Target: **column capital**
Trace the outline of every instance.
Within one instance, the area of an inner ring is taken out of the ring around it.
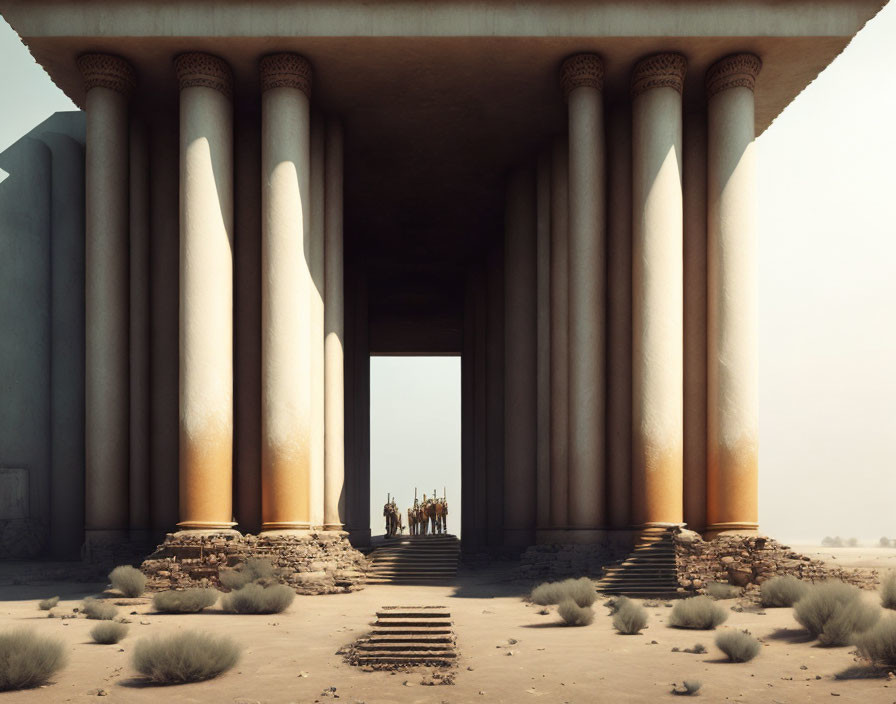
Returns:
[[[175,59],[175,68],[180,90],[191,87],[207,87],[217,90],[230,99],[232,98],[233,84],[232,70],[227,62],[220,58],[210,54],[198,52],[190,52],[178,55]]]
[[[753,91],[755,87],[755,80],[762,67],[762,60],[757,56],[750,53],[740,53],[727,56],[719,60],[708,69],[705,78],[705,83],[707,98],[711,98],[718,93],[729,88],[744,87]]]
[[[310,96],[312,81],[312,68],[310,62],[301,55],[292,53],[278,53],[265,56],[260,60],[259,66],[262,92],[274,88],[284,87],[300,89],[306,96]]]
[[[130,94],[136,85],[136,76],[133,67],[125,60],[115,55],[96,53],[81,54],[75,62],[84,79],[85,90],[89,90],[95,87],[104,87],[126,95]]]
[[[682,92],[684,78],[687,70],[687,60],[682,54],[671,52],[654,54],[643,58],[636,63],[632,71],[630,91],[632,100],[650,89],[664,87],[672,88],[678,92]]]
[[[581,87],[588,87],[603,91],[604,69],[603,62],[599,55],[584,53],[571,56],[564,60],[561,66],[561,84],[566,98],[575,89]]]

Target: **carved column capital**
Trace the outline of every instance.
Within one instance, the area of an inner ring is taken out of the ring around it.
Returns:
[[[175,57],[175,67],[180,89],[192,87],[208,87],[219,91],[231,100],[233,89],[233,80],[232,71],[228,63],[215,55],[198,52],[188,52]]]
[[[264,56],[259,63],[262,92],[274,88],[283,87],[300,89],[305,95],[310,97],[312,81],[312,68],[310,62],[302,56],[294,53],[279,53]]]
[[[104,87],[126,95],[130,94],[136,86],[136,77],[134,69],[126,60],[112,54],[90,53],[79,56],[75,62],[84,79],[85,90],[89,90],[95,87]]]
[[[755,87],[755,80],[762,67],[762,60],[757,56],[750,53],[741,53],[727,56],[719,60],[708,69],[705,79],[705,84],[707,97],[711,98],[718,93],[729,88],[740,87],[745,87],[753,91]]]
[[[566,98],[575,89],[579,87],[590,87],[602,91],[603,87],[604,71],[602,58],[595,54],[577,54],[567,58],[561,65],[561,84]]]
[[[632,100],[651,88],[668,87],[682,93],[684,79],[687,69],[687,60],[682,54],[669,52],[671,53],[660,53],[648,56],[638,61],[633,68],[630,87]]]

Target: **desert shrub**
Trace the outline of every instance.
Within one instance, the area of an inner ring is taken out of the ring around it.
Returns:
[[[843,539],[839,536],[834,537],[826,536],[822,541],[822,546],[827,547],[843,547],[844,543]]]
[[[240,651],[239,646],[231,639],[225,636],[219,637],[197,632],[182,632],[174,635],[140,640],[135,647],[133,657],[133,665],[138,672],[155,682],[162,684],[171,684],[201,681],[211,679],[231,669],[238,662]]]
[[[848,539],[847,538],[846,545],[849,547],[857,547],[859,544],[858,538],[852,537]]]
[[[180,591],[173,590],[156,593],[153,597],[153,607],[155,611],[163,613],[196,613],[215,604],[220,594],[215,589],[193,588]]]
[[[114,568],[109,575],[109,580],[113,587],[123,594],[126,597],[137,597],[143,594],[145,589],[146,579],[145,575],[139,570],[131,566],[123,565]]]
[[[277,584],[265,587],[258,584],[250,583],[241,588],[224,595],[222,599],[222,607],[224,611],[242,614],[263,614],[280,613],[290,606],[295,597],[295,593],[293,589],[285,585]]]
[[[55,639],[43,637],[25,628],[0,634],[0,691],[30,688],[46,684],[54,674],[65,665],[66,657],[62,642]]]
[[[613,617],[612,623],[614,627],[620,634],[627,635],[633,635],[637,634],[646,626],[648,618],[647,611],[640,605],[630,599],[626,599],[625,601],[617,605],[617,610]]]
[[[40,610],[48,611],[56,606],[60,600],[60,596],[55,596],[50,598],[39,601],[38,606]]]
[[[735,586],[726,583],[714,582],[709,582],[706,588],[707,594],[714,599],[726,599],[735,598],[741,594],[741,589]]]
[[[565,590],[562,582],[546,582],[535,587],[530,594],[530,600],[536,604],[544,606],[559,604],[565,596]]]
[[[593,584],[590,579],[584,577],[577,579],[567,579],[562,581],[544,583],[533,589],[530,595],[530,601],[542,606],[558,604],[567,599],[574,600],[579,607],[590,607],[596,600],[597,594]]]
[[[571,626],[585,626],[591,624],[594,618],[594,612],[590,606],[580,607],[573,599],[569,598],[562,601],[558,606],[558,613],[561,617],[566,625]]]
[[[728,618],[728,613],[706,596],[698,596],[682,600],[675,604],[669,618],[669,625],[674,627],[704,630],[714,629]]]
[[[890,539],[884,536],[880,538],[879,542],[879,546],[883,548],[887,548],[891,547],[891,543]]]
[[[95,626],[90,632],[91,637],[96,643],[103,644],[113,644],[117,643],[125,637],[128,631],[128,626],[124,624],[113,621],[103,621]]]
[[[881,603],[884,608],[891,609],[896,609],[896,574],[890,573],[883,581],[881,587]]]
[[[237,590],[251,583],[261,583],[266,586],[277,582],[279,572],[267,558],[253,557],[233,568],[223,568],[219,570],[219,581],[224,588],[231,590]]]
[[[88,619],[105,620],[113,620],[117,614],[117,610],[115,606],[110,603],[90,597],[87,597],[82,603],[81,610]]]
[[[672,694],[681,695],[687,696],[692,695],[696,695],[702,686],[702,682],[695,680],[684,680],[680,689],[676,686],[673,686]]]
[[[725,653],[732,662],[738,663],[747,662],[753,659],[759,653],[761,646],[758,640],[751,635],[748,631],[734,630],[725,630],[717,634],[715,641],[716,646]]]
[[[574,601],[580,607],[591,607],[596,600],[597,594],[593,582],[586,577],[576,579],[568,579],[563,581],[561,585],[565,590],[565,595]]]
[[[876,665],[885,667],[889,669],[896,668],[896,618],[892,616],[881,620],[873,627],[857,636],[855,640],[859,653]]]
[[[833,581],[815,585],[795,604],[794,617],[811,635],[819,640],[820,644],[827,646],[844,645],[849,643],[853,635],[868,630],[878,620],[879,610],[863,601],[860,592],[857,588],[842,582]]]
[[[810,585],[791,575],[784,575],[771,578],[760,585],[760,600],[763,607],[791,607],[808,592]]]

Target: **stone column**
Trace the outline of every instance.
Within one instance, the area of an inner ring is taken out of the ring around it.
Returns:
[[[222,530],[232,527],[233,376],[232,329],[233,306],[232,81],[231,69],[221,58],[201,53],[187,53],[176,57],[175,66],[180,86],[180,305],[179,334],[180,356],[179,501],[180,527],[187,529]]]
[[[665,53],[644,58],[634,66],[631,83],[632,107],[632,158],[633,404],[633,425],[632,520],[637,527],[682,522],[683,382],[683,280],[682,111],[681,91],[687,63],[681,54]]]
[[[505,267],[504,288],[505,343],[504,352],[504,545],[526,546],[533,542],[536,515],[536,453],[537,449],[536,338],[536,193],[535,174],[529,170],[517,170],[511,176],[506,195],[504,254]]]
[[[551,342],[550,291],[551,161],[551,150],[545,150],[539,156],[537,167],[536,196],[536,289],[537,361],[536,384],[537,397],[536,502],[537,507],[536,524],[538,529],[548,529],[550,524],[551,488],[550,461],[550,348]]]
[[[149,538],[150,518],[150,351],[151,327],[150,314],[150,248],[149,159],[147,134],[143,121],[135,118],[130,123],[130,261],[129,267],[130,307],[130,517],[129,522],[132,540],[145,541]]]
[[[755,168],[754,85],[762,65],[760,59],[750,53],[727,56],[711,67],[705,76],[708,101],[707,185],[708,286],[708,403],[707,532],[716,533],[727,531],[756,531],[758,523],[757,491],[758,431],[758,320]]]
[[[311,527],[320,528],[324,523],[325,429],[324,425],[325,405],[324,305],[325,285],[325,173],[325,124],[321,115],[312,116],[311,134],[311,189],[310,200],[311,228],[310,236],[311,306],[311,371],[312,393],[310,508]]]
[[[312,74],[310,64],[300,55],[280,53],[264,57],[260,64],[262,99],[262,481],[262,531],[310,528],[311,400],[311,282],[309,264],[310,242],[310,125],[309,98]]]
[[[129,150],[128,95],[135,85],[135,75],[130,65],[118,57],[100,54],[86,54],[78,58],[78,66],[85,80],[87,129],[86,168],[85,318],[85,449],[86,453],[85,522],[88,542],[123,539],[129,526],[129,286],[128,282],[129,234]]]
[[[551,505],[550,526],[554,529],[564,529],[568,523],[568,455],[569,447],[568,424],[569,399],[568,390],[568,304],[569,298],[568,261],[568,144],[565,136],[556,140],[552,148],[551,173],[550,294],[550,387],[551,399],[550,428]]]
[[[327,123],[325,142],[325,291],[324,308],[325,342],[325,465],[324,488],[324,527],[328,530],[341,530],[344,524],[345,508],[344,486],[345,480],[345,442],[344,331],[343,232],[343,131],[340,121],[332,120]]]
[[[573,529],[597,529],[603,526],[606,516],[604,439],[605,351],[605,157],[602,97],[603,81],[603,62],[594,54],[578,54],[567,59],[562,66],[562,84],[568,103],[569,135],[569,230],[568,234],[569,278],[569,462],[568,466],[569,526]]]

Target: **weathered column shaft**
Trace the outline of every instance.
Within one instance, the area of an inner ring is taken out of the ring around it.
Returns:
[[[551,151],[546,149],[539,157],[537,168],[536,195],[536,309],[537,341],[536,345],[537,361],[536,381],[537,403],[536,471],[537,475],[536,498],[536,526],[544,530],[550,526],[551,492],[550,436],[551,424],[550,418],[551,406],[550,378],[551,364],[550,272],[551,188]]]
[[[311,86],[311,66],[304,58],[294,54],[276,54],[264,57],[260,64],[262,97],[262,530],[307,529],[310,525],[311,413],[311,329],[310,224],[310,113],[308,96]]]
[[[135,84],[133,69],[123,60],[111,55],[87,54],[78,58],[78,65],[86,84],[87,145],[86,150],[85,344],[85,399],[86,505],[85,524],[89,541],[109,531],[112,537],[129,528],[129,285],[128,281],[129,233],[129,134],[127,96]]]
[[[322,116],[316,115],[311,118],[311,187],[310,202],[311,224],[310,242],[311,298],[311,372],[312,394],[310,501],[310,520],[312,527],[322,527],[324,523],[325,447],[325,359],[324,346],[325,244],[325,127]]]
[[[557,529],[566,528],[568,521],[568,459],[569,445],[568,422],[569,401],[568,380],[568,303],[569,299],[568,260],[568,140],[564,137],[556,140],[553,146],[551,158],[551,180],[550,287],[550,392],[551,396],[550,427],[551,506],[550,511],[550,526]]]
[[[750,54],[739,54],[723,58],[707,71],[706,82],[708,101],[707,196],[708,278],[708,418],[707,529],[713,533],[728,530],[756,530],[758,519],[758,342],[757,245],[756,241],[754,127],[754,84],[761,67],[759,58]]]
[[[130,291],[130,468],[129,478],[130,510],[129,525],[136,538],[143,538],[151,523],[150,512],[150,298],[149,166],[148,146],[145,125],[138,119],[132,119],[130,125],[130,165],[129,172],[130,200],[129,235],[130,251],[129,277]]]
[[[178,56],[175,65],[180,85],[180,425],[180,527],[191,529],[222,529],[232,527],[233,368],[232,340],[233,290],[233,194],[231,72],[225,61],[207,54],[189,53]]]
[[[504,287],[505,344],[504,353],[505,378],[504,393],[504,537],[506,545],[527,545],[533,543],[536,514],[537,393],[535,383],[537,366],[536,343],[537,326],[536,315],[536,191],[535,174],[528,170],[518,170],[511,175],[506,197],[504,255],[505,266]]]
[[[581,54],[568,58],[562,65],[562,81],[569,108],[569,321],[569,461],[568,468],[569,526],[578,529],[595,529],[604,526],[606,515],[604,439],[605,381],[604,368],[605,346],[605,157],[602,95],[603,81],[603,63],[597,55]]]
[[[327,530],[341,530],[345,521],[345,443],[344,308],[345,304],[343,246],[343,130],[340,121],[330,120],[326,126],[325,151],[325,288],[324,311],[325,341],[325,465],[324,488],[324,525]]]
[[[633,520],[636,525],[682,522],[683,380],[683,284],[682,245],[683,231],[681,91],[687,62],[681,54],[667,53],[647,57],[636,64],[632,77],[632,179],[633,381]]]

